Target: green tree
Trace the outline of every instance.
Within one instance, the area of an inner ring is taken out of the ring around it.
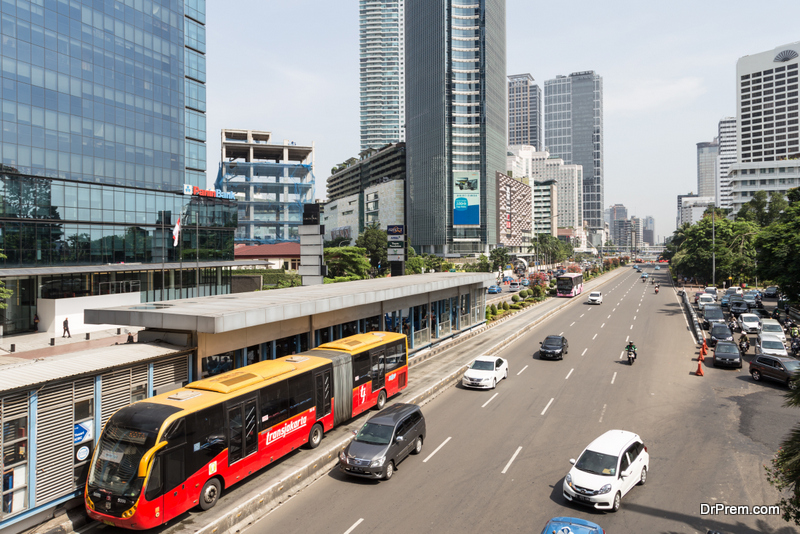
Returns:
[[[5,300],[11,297],[13,293],[13,291],[5,288],[4,282],[0,281],[0,309],[7,309],[7,304]],[[0,251],[0,259],[5,259],[8,257]]]
[[[496,248],[490,251],[489,261],[492,267],[492,271],[502,271],[506,268],[504,267],[509,264],[511,260],[507,248],[502,247]]]
[[[424,259],[420,256],[415,255],[409,257],[406,261],[405,265],[406,273],[409,274],[421,274],[425,268],[425,264]]]
[[[352,238],[340,236],[324,242],[324,248],[334,248],[338,247],[349,246]]]
[[[378,227],[376,223],[367,227],[359,236],[356,241],[355,245],[366,250],[366,254],[373,269],[383,271],[388,267],[387,256],[388,258],[387,246],[388,240],[386,232]]]
[[[488,258],[484,254],[480,254],[478,261],[476,265],[476,272],[492,272],[492,267]]]
[[[767,213],[769,224],[780,219],[780,215],[790,206],[783,194],[777,191],[773,191],[770,196],[769,205],[767,209]]]
[[[788,192],[788,205],[778,220],[762,230],[757,237],[755,241],[758,252],[758,272],[760,278],[772,280],[778,284],[783,292],[788,295],[790,300],[797,301],[800,297],[800,237],[800,188],[794,188]]]
[[[324,259],[328,267],[328,278],[357,276],[361,279],[367,279],[371,266],[366,256],[366,250],[358,247],[337,247],[324,250]]]

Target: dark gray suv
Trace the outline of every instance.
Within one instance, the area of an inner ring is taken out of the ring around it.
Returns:
[[[397,465],[410,453],[419,454],[426,436],[426,425],[424,417],[418,405],[398,403],[384,409],[366,423],[358,432],[355,438],[339,456],[339,467],[345,474],[369,478],[390,480]]]

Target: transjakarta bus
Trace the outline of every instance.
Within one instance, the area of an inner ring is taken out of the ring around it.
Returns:
[[[404,389],[408,384],[407,336],[389,332],[371,332],[337,340],[300,354],[261,362],[191,383],[181,389],[134,403],[117,411],[106,423],[93,456],[85,491],[85,506],[90,517],[110,525],[138,530],[156,527],[198,505],[204,511],[214,506],[223,490],[305,444],[312,448],[319,446],[325,432],[374,406],[382,409],[387,398]]]
[[[566,273],[557,277],[557,296],[562,297],[572,297],[582,293],[583,278],[582,273]]]

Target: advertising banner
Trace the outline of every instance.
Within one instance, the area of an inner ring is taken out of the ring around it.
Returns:
[[[454,226],[461,225],[480,225],[480,173],[477,171],[453,171],[453,222]]]

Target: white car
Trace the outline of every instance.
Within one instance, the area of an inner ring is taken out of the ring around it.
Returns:
[[[466,387],[485,389],[494,389],[499,381],[508,378],[508,361],[502,358],[487,356],[481,356],[476,359],[465,373],[462,379],[462,385]]]
[[[766,354],[767,355],[781,357],[788,357],[788,353],[784,344],[777,336],[772,335],[762,332],[757,338],[755,348],[756,355]]]
[[[707,304],[712,304],[716,303],[714,297],[709,294],[704,294],[699,297],[698,303],[698,307],[701,312]]]
[[[610,430],[590,443],[577,459],[569,459],[573,466],[563,481],[563,495],[568,501],[575,502],[601,510],[615,512],[620,508],[621,500],[636,484],[645,485],[649,468],[649,455],[640,436],[631,432],[620,430]]]
[[[602,304],[603,300],[602,292],[598,291],[594,291],[589,294],[588,300],[588,304]]]
[[[738,320],[740,328],[743,333],[753,333],[758,334],[761,330],[761,321],[759,317],[754,314],[744,313],[739,316]]]
[[[761,334],[768,334],[777,337],[781,342],[786,343],[786,336],[782,326],[777,320],[773,319],[763,319],[761,323]]]

